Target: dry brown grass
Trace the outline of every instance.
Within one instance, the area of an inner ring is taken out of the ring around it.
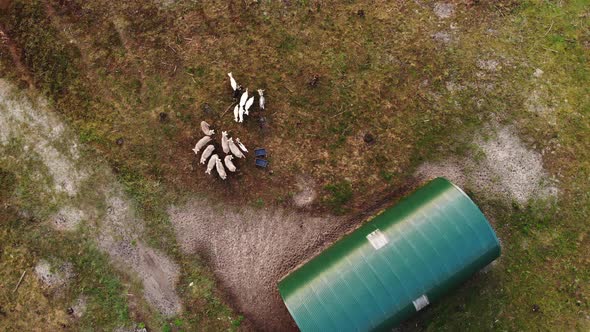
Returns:
[[[434,18],[430,7],[407,3],[384,2],[373,5],[314,2],[310,4],[267,2],[257,4],[231,3],[175,4],[167,5],[132,1],[114,5],[97,2],[51,2],[47,3],[52,25],[63,32],[62,38],[80,49],[80,71],[85,74],[71,87],[82,90],[57,98],[63,111],[95,148],[102,152],[117,169],[140,173],[156,181],[163,180],[179,190],[199,191],[203,187],[211,188],[210,193],[239,202],[287,202],[297,188],[295,178],[303,173],[314,178],[318,188],[345,180],[350,182],[355,194],[349,206],[359,208],[384,191],[399,185],[412,166],[420,141],[435,135],[440,128],[422,126],[427,122],[447,123],[459,113],[434,107],[442,82],[449,74],[447,66],[453,59],[432,36],[445,22]],[[251,157],[240,165],[241,172],[226,182],[207,176],[197,166],[190,148],[200,137],[198,122],[205,119],[219,129],[230,130],[250,147],[265,146],[270,152],[272,175],[255,168]],[[234,124],[230,112],[220,115],[232,102],[226,73],[230,70],[244,87],[266,89],[268,128],[260,129],[254,115],[243,125]],[[458,5],[455,11],[464,29],[476,28],[490,13]],[[70,104],[83,97],[88,99],[85,110],[71,110]],[[322,190],[314,208],[323,208],[322,201],[330,193]],[[168,113],[170,119],[162,124],[158,121],[160,111]],[[375,137],[374,145],[363,142],[366,133]],[[122,147],[116,147],[114,141],[121,136],[126,140]],[[213,115],[202,112],[206,102],[214,111]],[[316,87],[309,84],[314,76],[319,78]],[[364,10],[364,18],[357,14],[360,9]]]

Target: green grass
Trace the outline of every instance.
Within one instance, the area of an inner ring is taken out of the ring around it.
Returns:
[[[334,213],[339,214],[343,214],[347,210],[345,206],[351,199],[353,195],[353,191],[350,181],[344,180],[325,186],[324,189],[328,192],[328,196],[325,199],[326,203],[331,207]]]
[[[506,118],[518,124],[519,129],[542,146],[551,146],[546,142],[557,138],[562,147],[556,154],[544,156],[544,163],[552,174],[559,174],[560,199],[556,202],[532,201],[524,206],[510,205],[484,197],[477,198],[485,213],[494,217],[496,229],[503,245],[503,253],[498,265],[487,274],[477,276],[439,305],[435,306],[421,316],[425,329],[433,331],[479,330],[587,330],[590,326],[587,317],[590,306],[590,264],[588,260],[589,244],[587,238],[590,201],[589,193],[590,155],[590,129],[587,121],[579,121],[590,116],[588,52],[589,23],[582,18],[588,15],[588,1],[575,1],[559,4],[550,2],[528,1],[517,7],[513,14],[512,23],[499,30],[501,36],[494,46],[496,51],[515,58],[524,56],[529,65],[512,72],[506,91],[520,85],[528,91],[535,89],[531,84],[531,75],[535,68],[541,68],[544,72],[540,83],[549,85],[557,116],[557,126],[549,126],[544,118],[531,118],[521,103],[514,102],[508,105],[514,108],[503,111]]]
[[[56,211],[58,205],[58,201],[63,198],[62,195],[55,195],[49,188],[53,188],[54,181],[49,175],[49,171],[37,155],[27,156],[22,149],[23,142],[18,139],[12,139],[9,143],[0,149],[4,157],[0,166],[8,176],[13,177],[18,184],[13,191],[8,192],[6,199],[10,199],[15,204],[25,211],[34,215],[41,219],[46,218]],[[22,171],[16,174],[16,170]]]
[[[50,27],[41,2],[35,1],[27,3],[18,2],[14,4],[9,14],[4,13],[2,19],[6,24],[8,33],[16,37],[15,42],[23,48],[22,60],[35,76],[40,85],[51,95],[55,98],[60,98],[68,89],[72,82],[76,80],[79,73],[73,62],[79,55],[78,49],[60,41],[58,33],[55,28]]]
[[[537,231],[548,231],[548,229],[551,225],[552,221],[556,220],[556,213],[557,208],[556,204],[539,201],[532,201],[523,208],[518,204],[514,204],[508,222],[515,227],[525,235],[531,235],[532,232]]]

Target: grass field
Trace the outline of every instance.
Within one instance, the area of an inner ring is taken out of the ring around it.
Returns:
[[[312,214],[356,215],[400,187],[413,183],[416,170],[423,163],[465,158],[477,161],[483,158],[477,139],[493,139],[494,128],[510,128],[529,150],[542,155],[542,168],[558,191],[557,197],[533,196],[523,203],[499,193],[478,191],[472,184],[467,189],[492,221],[503,247],[503,256],[495,266],[405,325],[409,330],[590,330],[590,31],[590,2],[586,0],[556,1],[376,1],[245,1],[233,2],[145,1],[13,0],[0,13],[0,77],[47,99],[50,108],[70,129],[88,157],[105,162],[122,185],[145,225],[144,242],[170,256],[181,268],[177,288],[185,310],[173,317],[158,316],[141,297],[141,284],[118,271],[86,232],[59,233],[45,224],[62,200],[40,188],[53,180],[44,173],[39,179],[30,172],[38,163],[21,169],[23,151],[20,142],[0,145],[1,210],[0,215],[0,329],[30,330],[63,324],[79,330],[112,329],[121,326],[147,326],[152,330],[222,330],[239,328],[243,318],[224,293],[206,260],[180,252],[167,213],[167,207],[195,196],[255,208],[302,210]],[[273,173],[255,168],[251,159],[240,163],[240,172],[226,181],[206,175],[190,149],[201,136],[201,119],[240,138],[250,148],[267,147]],[[39,259],[71,262],[76,276],[64,292],[48,292],[29,275],[16,294],[11,290],[23,271],[32,268]],[[254,113],[242,126],[235,123],[229,108],[233,101],[226,73],[231,72],[249,91],[264,88],[268,110]],[[303,209],[292,203],[303,176],[318,199]],[[64,311],[83,294],[89,313],[74,321]]]

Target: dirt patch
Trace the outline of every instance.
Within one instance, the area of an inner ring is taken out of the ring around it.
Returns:
[[[122,270],[131,269],[136,272],[144,287],[144,295],[147,301],[164,315],[170,316],[180,312],[181,308],[180,300],[175,290],[175,285],[179,275],[179,267],[166,256],[148,247],[141,241],[140,236],[143,231],[143,221],[136,218],[130,203],[124,196],[120,188],[108,192],[106,201],[107,205],[105,218],[100,221],[98,241],[99,247],[106,252],[116,261]]]
[[[522,204],[534,197],[545,198],[557,195],[557,189],[551,183],[548,173],[544,170],[542,157],[540,153],[527,147],[509,127],[496,129],[495,136],[487,141],[480,137],[476,139],[476,144],[482,155],[477,154],[465,159],[451,159],[433,163],[428,162],[420,166],[417,171],[418,175],[428,178],[443,176],[459,185],[474,192],[500,195],[506,199],[513,199]]]
[[[458,92],[463,91],[467,88],[465,86],[452,81],[448,81],[444,83],[447,90],[448,91],[451,93],[455,93]]]
[[[139,263],[135,269],[144,273],[141,277],[143,281],[145,297],[151,303],[161,312],[165,315],[170,316],[179,313],[181,309],[181,302],[175,290],[175,286],[179,273],[179,267],[165,255],[148,247],[140,246],[138,251]]]
[[[446,19],[450,18],[454,15],[455,11],[455,5],[451,3],[438,2],[434,4],[433,10],[434,14],[440,19]]]
[[[448,179],[454,183],[461,187],[465,187],[469,181],[466,172],[463,168],[462,163],[458,162],[460,160],[450,159],[446,160],[437,162],[427,162],[423,164],[419,167],[417,171],[417,175],[428,179],[442,176]]]
[[[554,126],[557,124],[557,113],[549,94],[544,87],[541,86],[531,92],[527,97],[525,103],[526,110],[529,112],[545,119],[548,124]]]
[[[484,161],[487,169],[500,178],[501,186],[506,189],[500,190],[508,193],[515,198],[518,202],[522,203],[535,196],[544,197],[552,193],[552,189],[543,187],[548,180],[548,175],[543,166],[543,162],[541,154],[526,147],[522,141],[511,131],[506,127],[497,132],[497,138],[487,141],[480,141],[479,144],[486,156]]]
[[[441,31],[434,33],[432,36],[433,39],[438,42],[443,44],[447,44],[451,43],[454,39],[454,36],[450,33],[445,31]]]
[[[35,160],[34,169],[21,168],[13,170],[17,174],[33,173],[33,178],[42,180],[45,172],[51,178],[46,189],[43,181],[39,181],[35,190],[49,192],[59,211],[49,218],[49,224],[59,230],[66,231],[75,230],[81,221],[88,220],[89,232],[97,237],[98,246],[112,258],[122,271],[130,271],[142,281],[146,300],[164,315],[173,315],[179,312],[181,308],[180,300],[175,291],[175,284],[179,274],[179,268],[172,260],[145,245],[141,238],[143,231],[143,220],[136,218],[132,205],[107,167],[99,162],[83,160],[80,156],[79,145],[63,124],[51,111],[43,100],[32,101],[17,90],[4,80],[0,80],[0,150],[8,149],[19,152],[0,156],[0,163],[6,159]],[[61,283],[61,275],[52,273],[46,262],[35,269],[48,286]],[[81,190],[89,187],[93,190]]]
[[[75,196],[82,181],[86,179],[87,174],[76,167],[79,155],[76,143],[63,138],[65,133],[63,124],[55,117],[46,112],[36,110],[48,108],[44,100],[38,100],[36,105],[26,98],[19,98],[13,93],[10,85],[5,80],[0,80],[0,110],[1,114],[0,121],[0,145],[7,145],[12,140],[18,140],[22,145],[23,152],[26,156],[33,154],[39,158],[46,167],[52,178],[54,186],[53,190],[65,193],[71,197]],[[61,149],[61,147],[68,147],[68,149]]]
[[[478,68],[489,72],[494,72],[500,69],[502,67],[501,66],[500,62],[494,59],[482,60],[484,59],[479,59],[476,64]]]
[[[301,208],[305,208],[310,206],[314,202],[317,197],[317,192],[315,188],[316,184],[312,177],[308,177],[302,176],[297,179],[296,184],[298,191],[293,197],[293,201],[296,206]]]
[[[86,213],[78,208],[70,206],[65,206],[60,209],[58,213],[51,218],[53,220],[51,221],[53,228],[64,231],[71,231],[75,230],[82,220],[86,219]]]
[[[84,296],[80,296],[82,297],[79,297],[71,308],[71,313],[74,317],[78,319],[82,317],[85,313],[87,309],[87,298]]]
[[[330,217],[317,217],[280,210],[255,209],[251,208],[237,209],[200,200],[181,207],[171,207],[168,211],[182,249],[186,253],[198,253],[205,256],[210,262],[214,271],[230,295],[236,307],[261,330],[270,331],[280,331],[297,330],[280,297],[276,286],[279,279],[291,269],[320,248],[339,237],[343,233],[344,224]]]
[[[71,264],[67,262],[62,264],[58,266],[52,266],[48,261],[44,260],[40,260],[37,264],[34,269],[35,274],[41,283],[46,287],[52,290],[56,290],[66,286],[68,282],[72,279],[73,275],[73,268]]]

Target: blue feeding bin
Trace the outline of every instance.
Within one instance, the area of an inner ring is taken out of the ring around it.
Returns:
[[[267,167],[269,163],[268,161],[264,159],[256,158],[255,162],[256,166],[263,168],[265,168]]]
[[[266,149],[262,148],[256,148],[255,151],[255,157],[266,157],[267,155]]]

